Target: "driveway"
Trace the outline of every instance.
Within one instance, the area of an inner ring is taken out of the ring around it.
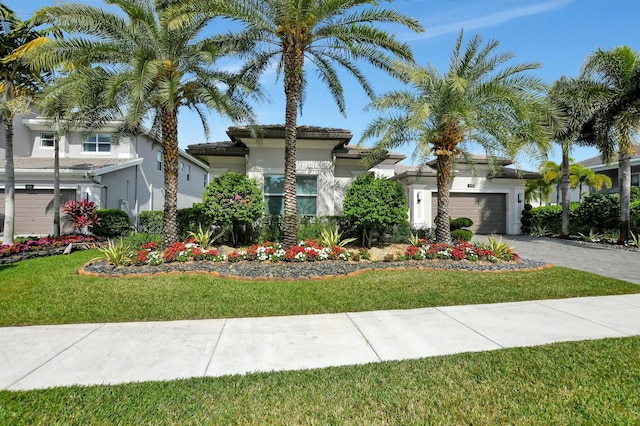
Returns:
[[[514,247],[521,257],[551,263],[556,265],[585,271],[634,283],[640,284],[640,251],[632,251],[603,245],[589,244],[566,240],[547,238],[536,238],[527,236],[505,235],[503,241]],[[473,238],[485,242],[488,236],[484,235],[478,235]]]

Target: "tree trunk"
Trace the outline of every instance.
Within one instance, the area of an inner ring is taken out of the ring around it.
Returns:
[[[566,237],[569,235],[570,206],[569,191],[570,182],[569,159],[569,155],[568,148],[565,143],[562,147],[561,181],[560,186],[562,198],[562,235]]]
[[[163,108],[161,112],[162,141],[163,151],[164,175],[164,210],[162,236],[162,246],[166,247],[179,240],[177,221],[177,202],[178,180],[178,150],[177,127],[177,112]]]
[[[60,224],[60,177],[59,154],[59,136],[57,128],[56,129],[54,135],[54,188],[53,211],[54,215],[53,222],[53,236],[56,237],[60,236],[61,227]],[[56,121],[56,127],[58,126],[57,119]]]
[[[285,48],[284,59],[284,87],[286,100],[285,123],[285,177],[284,200],[284,247],[289,248],[297,243],[297,213],[296,190],[296,162],[297,114],[302,88],[302,78],[304,58],[304,51],[294,43]]]
[[[631,157],[630,153],[619,151],[619,169],[620,201],[620,233],[619,242],[623,243],[629,240],[630,203],[631,177],[631,166],[630,161]]]
[[[5,132],[5,188],[4,193],[5,197],[4,220],[4,227],[3,244],[14,244],[14,229],[15,207],[15,175],[14,166],[13,143],[13,129],[12,114],[9,114],[9,117],[4,116]]]
[[[437,184],[438,193],[437,204],[437,213],[435,221],[436,225],[436,242],[451,244],[450,217],[449,203],[450,195],[450,187],[453,159],[451,154],[442,154],[436,156]]]

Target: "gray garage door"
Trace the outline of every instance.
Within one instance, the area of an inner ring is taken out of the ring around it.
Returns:
[[[480,194],[450,193],[450,213],[452,218],[467,217],[471,219],[475,224],[470,228],[474,233],[483,234],[487,234],[496,233],[501,234],[506,233],[506,198],[505,194],[492,194],[494,193]],[[435,218],[437,211],[437,193],[432,196],[432,217]]]
[[[14,233],[17,235],[49,235],[53,233],[53,190],[30,190],[16,189],[15,200],[15,210]],[[75,190],[69,190],[61,190],[61,205],[65,202],[69,200],[75,199]],[[0,228],[4,227],[4,190],[0,190]],[[71,228],[65,225],[64,221],[62,221],[62,232],[67,233],[71,231]]]

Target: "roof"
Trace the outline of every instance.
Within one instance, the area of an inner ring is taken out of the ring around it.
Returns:
[[[460,155],[454,157],[454,162],[460,163],[461,162],[468,162],[467,159],[476,164],[490,164],[493,160],[493,162],[502,166],[513,164],[513,161],[505,157],[495,157],[491,158],[485,155],[479,154],[469,154],[465,157]],[[433,159],[425,163],[430,166],[434,166],[437,160]]]
[[[577,163],[589,168],[603,165],[607,165],[603,160],[601,154],[584,160]],[[640,159],[640,145],[635,145],[636,154],[631,157],[631,159]],[[616,152],[611,159],[611,164],[616,164],[618,161],[618,155]]]
[[[225,156],[243,156],[249,152],[249,148],[243,143],[239,141],[235,142],[227,141],[225,142],[214,142],[199,144],[195,144],[187,146],[187,153],[193,155],[202,155]]]
[[[132,159],[104,158],[59,158],[59,165],[60,169],[85,171],[91,171],[110,166],[119,165],[132,161]],[[14,160],[14,169],[18,170],[22,169],[41,170],[53,170],[54,166],[54,158],[15,157]],[[0,168],[5,169],[5,161],[3,158],[0,162]]]
[[[487,177],[491,178],[518,179],[536,179],[541,177],[540,173],[536,172],[523,170],[519,170],[511,168],[503,167],[498,173],[492,173]]]
[[[437,175],[436,169],[432,166],[433,162],[430,162],[423,164],[419,167],[402,165],[399,164],[395,166],[395,172],[394,179],[400,179],[412,177],[432,177]],[[535,179],[540,177],[539,173],[530,171],[513,169],[514,168],[502,167],[497,173],[491,173],[487,176],[490,178],[519,179]]]
[[[297,127],[297,139],[304,139],[329,140],[338,140],[341,145],[347,145],[353,136],[350,130],[325,127],[301,125]],[[276,125],[268,125],[256,126],[262,132],[260,136],[263,138],[280,139],[284,139],[284,135],[285,125],[280,124]],[[232,126],[227,129],[227,134],[230,138],[232,142],[241,142],[239,138],[249,138],[253,137],[252,130],[250,126]]]

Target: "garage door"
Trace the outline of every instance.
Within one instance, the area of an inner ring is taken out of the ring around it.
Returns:
[[[466,217],[470,218],[475,224],[470,228],[474,233],[483,234],[489,234],[493,233],[502,234],[506,233],[506,194],[495,194],[491,193],[483,194],[450,193],[450,212],[451,218]],[[434,220],[437,213],[437,193],[432,196],[432,216]]]
[[[14,231],[15,235],[49,235],[53,233],[53,190],[26,190],[16,189],[15,198],[15,208]],[[69,200],[75,199],[75,190],[67,190],[60,190],[61,196],[61,204]],[[4,190],[0,190],[0,228],[4,227]],[[64,219],[62,222],[62,232],[67,233],[71,231],[71,227],[65,226]]]

